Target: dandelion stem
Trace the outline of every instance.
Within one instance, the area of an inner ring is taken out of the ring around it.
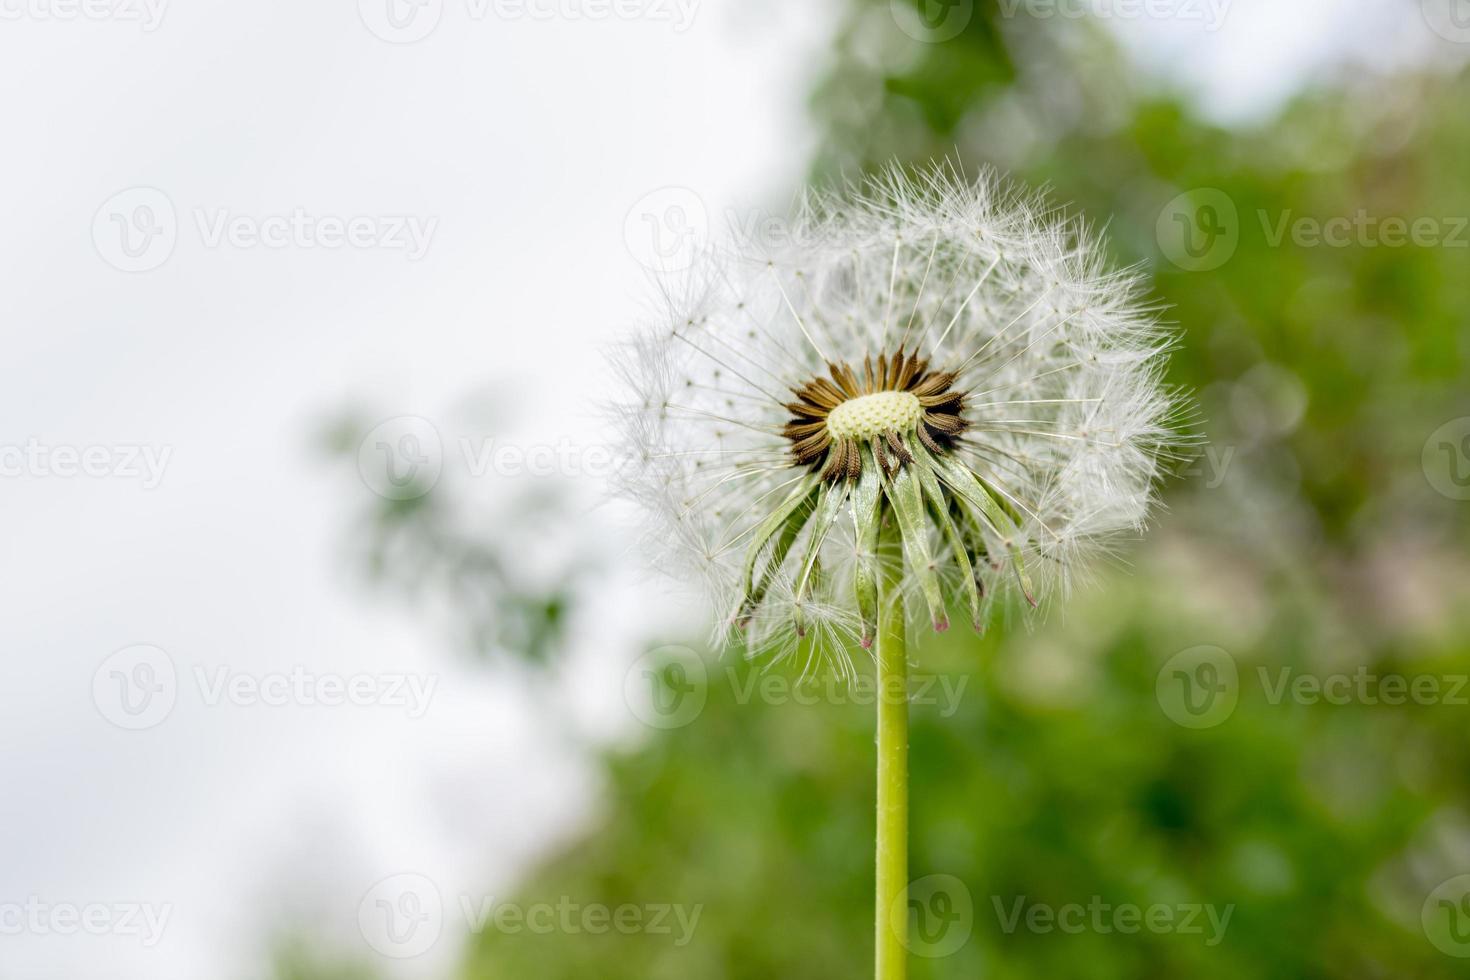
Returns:
[[[876,861],[876,980],[904,980],[907,975],[906,963],[908,910],[905,898],[908,882],[908,670],[905,631],[905,609],[899,586],[902,568],[882,568],[879,573],[878,627],[876,640],[878,681]],[[885,515],[880,533],[880,554],[894,555],[900,552],[897,521],[891,513]]]

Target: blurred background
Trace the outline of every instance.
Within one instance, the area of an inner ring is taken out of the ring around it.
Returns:
[[[1143,265],[1181,332],[1170,380],[1196,393],[1205,440],[1150,534],[1063,608],[988,636],[926,637],[916,655],[913,747],[914,977],[1448,978],[1470,975],[1470,123],[1470,5],[1463,0],[827,0],[807,5],[707,0],[256,0],[0,0],[4,356],[0,360],[0,584],[7,640],[0,683],[0,978],[841,978],[871,971],[872,694],[708,653],[707,611],[645,566],[602,484],[615,463],[597,405],[615,390],[603,352],[650,307],[651,278],[729,227],[778,233],[796,190],[898,162],[1000,167],[1105,228],[1118,263]]]

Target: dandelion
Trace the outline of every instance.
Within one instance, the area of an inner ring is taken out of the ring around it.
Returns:
[[[685,277],[664,283],[658,325],[629,345],[620,363],[634,397],[618,407],[629,459],[620,486],[647,510],[651,539],[669,571],[704,584],[720,612],[719,640],[782,656],[802,650],[852,672],[851,649],[874,647],[881,683],[904,683],[908,617],[945,631],[953,608],[980,630],[1014,597],[1032,606],[1071,586],[1093,555],[1144,526],[1162,468],[1176,447],[1177,400],[1160,382],[1169,337],[1144,299],[1138,275],[1110,271],[1092,230],[990,176],[972,182],[943,167],[915,176],[895,170],[838,193],[808,195],[782,241],[742,240],[707,253]],[[879,718],[878,976],[903,976],[903,924],[887,915],[907,885],[907,705],[881,704]]]

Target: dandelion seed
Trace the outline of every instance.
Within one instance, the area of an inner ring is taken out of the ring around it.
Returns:
[[[623,473],[622,487],[651,514],[651,535],[671,568],[708,584],[724,625],[738,627],[750,649],[782,648],[820,622],[823,633],[873,642],[878,602],[868,592],[882,563],[898,566],[898,594],[916,595],[934,628],[947,628],[949,604],[960,604],[977,629],[1014,593],[1033,605],[1068,585],[1117,534],[1141,530],[1174,436],[1176,401],[1159,381],[1168,340],[1133,275],[1109,272],[1091,230],[989,176],[970,183],[945,167],[912,177],[894,170],[855,189],[807,197],[786,245],[774,249],[746,240],[707,254],[681,282],[667,285],[665,323],[629,346],[624,368],[635,395],[619,412],[633,465]],[[873,545],[882,521],[896,525],[901,548],[886,554]]]

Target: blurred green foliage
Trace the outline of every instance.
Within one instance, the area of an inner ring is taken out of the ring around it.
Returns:
[[[1468,76],[1423,72],[1385,79],[1348,77],[1300,96],[1276,119],[1233,130],[1205,122],[1187,100],[1150,89],[1095,26],[1009,15],[983,1],[956,38],[929,44],[900,29],[888,0],[851,0],[812,108],[821,132],[816,179],[944,158],[1005,170],[1106,226],[1119,261],[1146,266],[1181,336],[1171,379],[1197,394],[1209,450],[1168,492],[1171,511],[1121,571],[1033,628],[924,639],[916,669],[963,691],[956,701],[914,707],[912,873],[957,877],[974,912],[959,949],[941,958],[914,957],[915,978],[1444,978],[1470,975],[1466,962],[1435,948],[1420,918],[1442,914],[1430,891],[1470,868],[1470,752],[1464,701],[1395,705],[1351,695],[1344,704],[1279,691],[1283,679],[1369,676],[1437,679],[1443,696],[1470,670],[1470,503],[1446,496],[1431,433],[1470,407],[1470,216]],[[872,708],[830,696],[814,707],[741,695],[756,670],[733,658],[709,663],[708,703],[695,721],[607,759],[605,814],[583,839],[550,858],[519,888],[515,902],[702,906],[694,937],[486,930],[472,942],[464,978],[847,978],[871,973]],[[1093,902],[1233,909],[1220,942],[1200,933],[1005,928],[1017,899],[1056,908]],[[1169,711],[1172,657],[1205,643],[1219,648],[1238,677],[1235,710],[1196,730]],[[1295,234],[1294,224],[1364,216],[1377,225],[1338,248]],[[1444,244],[1385,244],[1386,220],[1432,220]]]
[[[374,590],[397,598],[420,611],[446,619],[455,643],[477,657],[549,667],[562,647],[569,614],[579,587],[579,577],[591,571],[589,557],[582,553],[552,569],[542,569],[526,557],[534,541],[551,537],[568,505],[554,489],[523,492],[502,507],[501,519],[476,520],[470,515],[486,513],[485,505],[456,498],[453,487],[445,481],[407,489],[396,498],[357,493],[353,498],[368,501],[354,513],[349,538],[355,550],[349,562]],[[370,426],[359,413],[347,413],[326,427],[318,440],[326,454],[352,466]]]
[[[932,45],[896,29],[889,0],[856,0],[837,42],[838,62],[812,100],[825,136],[816,168],[817,180],[872,170],[895,160],[919,165],[944,157],[1006,171],[1096,222],[1104,222],[1120,261],[1148,267],[1169,317],[1183,326],[1181,346],[1171,365],[1173,380],[1202,394],[1207,434],[1218,448],[1275,455],[1259,476],[1300,489],[1302,534],[1358,543],[1417,508],[1456,525],[1462,541],[1470,522],[1457,502],[1426,493],[1418,461],[1426,438],[1441,424],[1466,413],[1470,382],[1470,186],[1464,174],[1470,131],[1464,112],[1470,78],[1425,73],[1316,89],[1297,99],[1279,118],[1237,131],[1202,121],[1187,101],[1146,89],[1094,23],[1024,16],[1028,5],[983,1],[961,35]],[[1170,220],[1169,206],[1181,193],[1218,190],[1233,212],[1218,215],[1225,233],[1199,264],[1178,250],[1187,229],[1202,247],[1214,215],[1186,205],[1191,230]],[[1298,222],[1358,221],[1361,213],[1368,227],[1340,248],[1293,234]],[[1385,222],[1431,221],[1441,247],[1386,244]],[[967,7],[914,0],[915,10]],[[1418,19],[1417,4],[1405,4],[1404,18]]]
[[[1308,663],[1313,636],[1274,638],[1257,651],[1234,646],[1242,677],[1239,705],[1223,724],[1196,732],[1175,724],[1154,698],[1159,663],[1200,635],[1238,642],[1207,625],[1226,608],[1186,612],[1200,577],[1158,591],[1167,568],[1093,598],[1068,621],[1031,634],[981,642],[957,634],[925,645],[914,689],[912,874],[956,877],[973,919],[951,924],[959,950],[939,958],[914,957],[913,976],[1023,978],[1454,977],[1464,970],[1428,943],[1417,925],[1424,894],[1410,867],[1434,841],[1423,836],[1466,769],[1462,707],[1442,705],[1411,714],[1366,705],[1307,707],[1271,703],[1277,661]],[[549,861],[513,898],[519,904],[682,905],[701,909],[693,940],[681,948],[673,935],[487,929],[477,940],[465,977],[822,978],[866,976],[871,972],[873,748],[870,700],[857,693],[800,704],[785,685],[752,695],[774,675],[729,658],[709,663],[706,707],[692,722],[608,762],[607,816],[586,838]],[[1140,934],[1006,927],[1017,907],[1091,904],[1095,897],[1111,906],[1214,907],[1221,933],[1201,911],[1194,925]],[[1457,650],[1435,647],[1399,668],[1411,673],[1451,663]],[[1407,766],[1382,747],[1436,754]],[[1158,603],[1177,604],[1178,616],[1159,616]]]

